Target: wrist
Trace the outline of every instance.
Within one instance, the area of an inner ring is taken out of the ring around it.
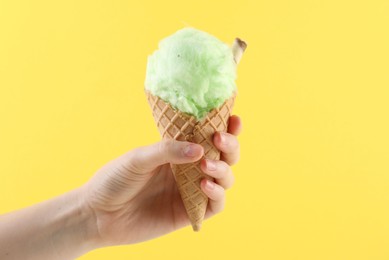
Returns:
[[[104,244],[99,232],[96,213],[90,206],[86,198],[86,194],[84,186],[75,190],[78,201],[78,213],[80,218],[81,224],[80,228],[82,229],[83,236],[84,246],[88,251],[104,246]]]
[[[101,246],[97,228],[96,227],[96,219],[92,210],[88,206],[85,199],[85,193],[82,187],[69,192],[58,198],[55,202],[57,206],[55,210],[50,214],[49,218],[51,234],[50,237],[52,249],[58,260],[59,259],[67,259],[70,257],[77,257]],[[73,252],[69,252],[69,248],[73,248]]]

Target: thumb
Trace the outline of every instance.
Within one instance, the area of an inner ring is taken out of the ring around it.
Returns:
[[[199,160],[203,155],[204,151],[202,146],[198,144],[188,142],[184,142],[173,140],[163,140],[159,142],[149,146],[140,147],[135,149],[129,153],[129,157],[127,162],[131,164],[132,169],[137,172],[145,172],[150,171],[158,167],[167,163],[177,164],[181,164],[194,162]]]

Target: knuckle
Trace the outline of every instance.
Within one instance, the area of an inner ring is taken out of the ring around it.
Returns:
[[[218,197],[220,201],[224,201],[225,197],[225,189],[223,187],[219,186],[218,187],[219,193]]]
[[[222,213],[220,212],[224,211],[225,207],[225,200],[223,200],[223,202],[222,200],[217,208],[215,213],[217,214],[218,213]]]
[[[134,148],[126,157],[126,159],[122,165],[125,170],[131,172],[137,172],[141,171],[141,169],[140,160],[138,156],[141,151],[140,148]]]
[[[233,151],[239,150],[240,149],[240,145],[237,139],[235,138],[237,137],[234,137],[231,142],[231,146],[230,146]]]
[[[222,133],[221,135],[223,138],[224,142],[221,143],[225,145],[228,147],[234,146],[237,141],[236,137],[229,133]]]
[[[213,214],[217,214],[223,211],[225,207],[225,190],[221,187],[219,187],[217,193],[215,190],[214,196],[210,197],[212,200],[211,206],[211,210]]]
[[[228,163],[230,164],[228,165],[233,165],[237,163],[240,159],[240,150],[239,145],[238,147],[234,152],[230,153],[228,157],[229,157]]]
[[[234,157],[240,153],[240,145],[236,138],[234,138],[227,142],[223,150],[221,151],[223,152],[227,155]]]
[[[235,178],[231,171],[230,171],[228,179],[228,181],[225,188],[227,189],[231,188],[234,184],[235,182]]]
[[[235,164],[239,162],[240,158],[240,154],[239,153],[235,155],[232,160],[232,164]]]
[[[239,153],[237,154],[225,154],[221,159],[226,162],[227,165],[232,166],[234,165],[239,161],[240,157]]]
[[[229,165],[225,162],[223,161],[219,161],[219,168],[220,170],[218,172],[218,178],[225,178],[229,175],[231,170]]]

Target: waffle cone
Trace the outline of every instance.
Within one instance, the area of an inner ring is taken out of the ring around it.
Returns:
[[[147,98],[154,118],[162,138],[165,139],[173,139],[181,141],[190,141],[201,145],[204,149],[204,157],[213,160],[220,160],[220,152],[213,144],[213,136],[215,132],[227,132],[228,120],[230,116],[234,102],[235,95],[226,101],[220,107],[209,112],[203,120],[199,121],[194,117],[180,111],[173,109],[168,103],[146,91]],[[205,178],[212,179],[203,173],[200,167],[200,160],[194,163],[175,165],[177,164],[170,164],[183,202],[190,221],[194,231],[199,231],[204,218],[208,203],[208,198],[202,191],[200,185],[201,180]]]

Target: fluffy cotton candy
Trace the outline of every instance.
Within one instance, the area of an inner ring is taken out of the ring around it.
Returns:
[[[158,96],[173,107],[181,111],[194,116],[199,120],[205,116],[209,111],[222,105],[224,101],[231,97],[236,89],[235,78],[236,80],[236,66],[234,62],[231,48],[227,45],[208,33],[197,30],[193,28],[185,28],[178,31],[174,34],[162,40],[159,44],[159,49],[152,54],[148,58],[145,86],[146,90],[150,91],[153,95]]]

